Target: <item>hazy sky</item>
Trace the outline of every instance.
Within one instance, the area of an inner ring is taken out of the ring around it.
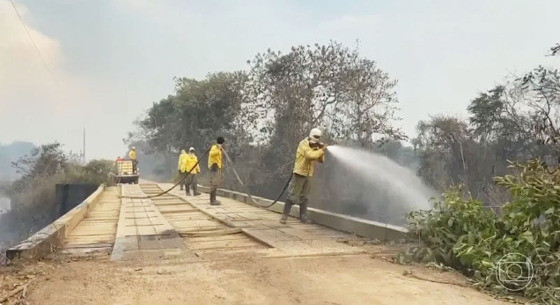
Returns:
[[[286,50],[297,44],[325,43],[332,39],[352,46],[359,39],[362,55],[378,62],[379,66],[400,81],[397,90],[401,105],[402,128],[411,136],[418,121],[436,113],[464,115],[467,104],[478,92],[489,89],[511,74],[520,74],[540,64],[559,67],[560,59],[543,56],[559,40],[560,1],[501,0],[439,1],[324,1],[256,1],[114,0],[19,0],[15,1],[56,81],[51,77],[34,48],[9,1],[0,0],[0,143],[6,144],[18,139],[41,144],[57,140],[75,152],[81,150],[82,128],[86,128],[88,158],[114,158],[126,149],[122,140],[133,127],[133,121],[143,115],[152,103],[172,93],[174,76],[203,77],[209,72],[247,69],[246,60],[267,49]]]

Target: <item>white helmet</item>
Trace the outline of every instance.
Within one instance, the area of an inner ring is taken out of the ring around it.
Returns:
[[[322,135],[322,134],[321,130],[317,128],[313,128],[310,132],[309,137],[310,141],[313,142],[318,142]]]
[[[181,150],[181,154],[183,154],[187,152],[185,150]]]
[[[195,151],[194,147],[190,147],[189,150],[189,152],[194,151]]]
[[[134,146],[131,147],[132,150],[136,150],[136,147]]]

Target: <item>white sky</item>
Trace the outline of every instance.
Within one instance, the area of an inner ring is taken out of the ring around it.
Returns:
[[[74,152],[81,150],[82,128],[87,128],[87,158],[115,158],[126,149],[122,141],[137,119],[156,101],[172,93],[174,75],[201,78],[210,72],[247,69],[246,60],[267,49],[286,50],[297,44],[325,43],[332,39],[353,46],[358,39],[362,55],[378,62],[379,66],[399,81],[397,91],[401,104],[401,125],[406,133],[413,137],[416,123],[432,114],[443,113],[465,116],[465,107],[478,92],[488,90],[511,74],[521,74],[540,64],[556,68],[560,66],[560,58],[544,57],[548,49],[559,41],[560,17],[560,1],[494,0],[450,1],[446,0],[424,1],[259,1],[109,0],[97,1],[69,0],[15,1],[57,82],[53,81],[36,52],[9,1],[0,0],[0,143],[5,144],[18,140],[43,144],[57,140]]]

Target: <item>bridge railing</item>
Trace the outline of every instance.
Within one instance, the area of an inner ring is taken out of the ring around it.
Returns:
[[[346,215],[326,211],[314,208],[308,208],[309,218],[315,223],[341,231],[372,239],[376,239],[382,241],[396,241],[405,239],[408,232],[406,228],[389,224],[368,220]],[[218,196],[230,198],[244,203],[251,204],[250,197],[246,194],[239,192],[222,189],[218,189]],[[284,203],[279,201],[267,210],[279,213],[283,212]],[[274,201],[272,200],[256,196],[250,196],[261,205],[268,205]],[[293,205],[291,212],[291,216],[295,217],[299,217],[299,206]],[[206,193],[210,192],[210,187],[199,185],[198,189]]]
[[[93,193],[81,203],[53,222],[23,241],[7,250],[6,255],[9,259],[19,258],[30,259],[38,259],[55,251],[60,247],[67,234],[72,231],[87,214],[89,210],[93,208],[98,201],[97,198],[104,191],[105,185],[100,185],[97,190]]]

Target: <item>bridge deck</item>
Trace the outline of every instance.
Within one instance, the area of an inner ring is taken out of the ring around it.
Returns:
[[[286,225],[279,224],[279,214],[230,199],[219,197],[222,206],[209,206],[208,195],[188,196],[177,188],[161,196],[151,198],[147,196],[158,194],[172,185],[170,184],[121,185],[122,198],[119,198],[117,188],[109,188],[101,194],[100,201],[68,235],[65,241],[65,252],[71,254],[111,253],[111,260],[128,260],[152,258],[161,259],[175,257],[217,257],[221,255],[242,252],[251,252],[266,256],[323,255],[360,254],[360,249],[336,241],[349,235],[318,225],[301,224],[297,219],[291,217]]]
[[[227,224],[231,227],[240,229],[244,233],[277,251],[268,251],[267,255],[300,255],[348,254],[359,252],[356,248],[337,242],[337,238],[348,237],[347,234],[318,225],[302,224],[298,219],[290,217],[287,224],[279,224],[280,215],[276,213],[257,207],[252,206],[229,198],[218,198],[223,205],[217,206],[208,205],[209,200],[208,195],[204,195],[193,197],[188,197],[175,188],[171,193],[185,200],[189,200],[190,204],[214,219]],[[165,189],[170,188],[170,184],[163,184],[159,187]]]
[[[96,252],[111,253],[115,239],[121,204],[117,197],[118,191],[116,187],[108,187],[100,196],[96,205],[85,217],[66,237],[64,241],[65,249],[66,253],[74,254],[86,252],[87,253]]]

